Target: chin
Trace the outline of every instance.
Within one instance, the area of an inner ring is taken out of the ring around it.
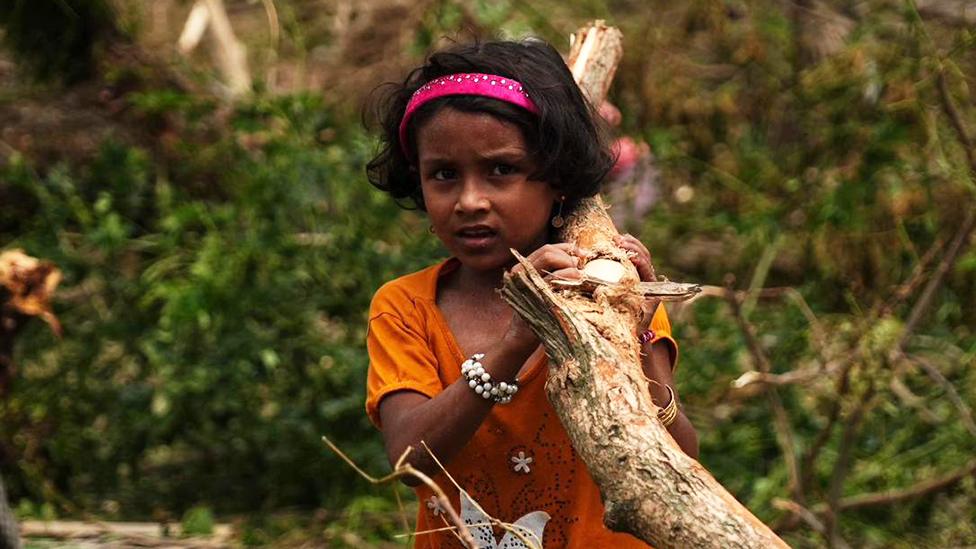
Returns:
[[[504,253],[498,252],[487,254],[458,253],[454,254],[465,267],[478,271],[485,272],[506,269],[513,265],[516,261],[514,257],[506,247]]]

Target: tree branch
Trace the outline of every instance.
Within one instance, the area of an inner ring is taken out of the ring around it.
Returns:
[[[947,489],[968,476],[976,474],[976,460],[972,460],[961,468],[936,478],[920,482],[903,489],[875,492],[846,497],[836,502],[836,509],[841,510],[853,510],[897,503],[916,499]],[[820,505],[812,510],[817,514],[823,514],[827,512],[826,506]]]
[[[906,343],[921,321],[922,317],[932,305],[937,291],[942,284],[946,276],[954,265],[976,227],[976,210],[970,208],[944,256],[935,271],[909,315],[901,338],[896,348],[896,353],[901,353]]]
[[[825,536],[830,547],[834,547],[838,545],[837,525],[840,512],[839,502],[843,484],[850,467],[850,463],[856,437],[865,413],[870,406],[875,392],[875,387],[872,382],[863,393],[856,408],[849,417],[841,438],[837,459],[832,476],[827,499],[826,528]]]
[[[941,387],[946,393],[949,399],[957,409],[967,430],[976,438],[976,422],[974,422],[972,411],[967,404],[963,401],[955,387],[941,372],[935,365],[925,358],[913,355],[906,358],[920,365],[927,375]]]
[[[776,437],[786,462],[789,475],[790,491],[794,499],[802,505],[805,501],[805,494],[800,480],[801,474],[798,461],[796,456],[795,443],[789,418],[781,399],[774,385],[767,385],[764,390],[773,413]],[[771,373],[771,366],[755,335],[755,331],[745,318],[742,309],[742,304],[734,291],[729,287],[726,296],[727,301],[730,305],[737,323],[760,373],[767,375]],[[734,279],[729,279],[730,286]]]
[[[408,463],[405,463],[405,459],[413,449],[409,445],[397,462],[392,472],[382,477],[374,477],[365,472],[357,465],[329,439],[323,435],[322,440],[326,445],[361,476],[373,484],[385,484],[406,476],[411,476],[419,480],[432,490],[448,517],[450,523],[455,528],[455,532],[466,547],[473,549],[478,549],[478,545],[443,490],[431,478]]]

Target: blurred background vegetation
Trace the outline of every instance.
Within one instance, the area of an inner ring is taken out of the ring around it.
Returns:
[[[0,246],[53,261],[65,274],[54,305],[65,331],[59,340],[39,321],[21,332],[15,351],[18,374],[0,404],[0,472],[19,517],[178,521],[235,521],[240,544],[363,546],[404,542],[392,490],[367,484],[321,445],[326,433],[367,471],[388,471],[379,436],[364,417],[365,317],[371,295],[383,282],[428,265],[444,255],[419,213],[402,211],[367,184],[362,170],[375,145],[360,123],[361,102],[379,83],[398,80],[433,47],[469,38],[541,36],[566,51],[568,35],[589,19],[603,18],[624,31],[625,55],[610,96],[624,115],[618,132],[650,145],[641,180],[614,183],[638,186],[652,204],[625,222],[651,248],[659,274],[716,287],[701,299],[671,310],[681,351],[678,379],[686,407],[701,436],[702,463],[745,504],[797,547],[950,547],[976,544],[976,428],[969,407],[976,395],[976,249],[972,246],[973,201],[973,6],[956,0],[635,1],[631,0],[224,0],[240,56],[211,29],[194,45],[185,26],[195,3],[188,0],[1,0],[0,5]],[[781,383],[765,393],[756,379]]]

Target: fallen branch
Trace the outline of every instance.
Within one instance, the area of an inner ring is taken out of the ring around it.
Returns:
[[[327,437],[323,435],[322,440],[326,445],[361,476],[372,484],[385,484],[409,476],[416,478],[432,490],[460,539],[465,546],[474,549],[479,548],[470,532],[444,492],[430,477],[413,467],[410,463],[406,463],[406,458],[414,447],[408,446],[395,464],[392,472],[382,477],[374,477],[365,472],[347,456]]]
[[[802,458],[801,464],[803,475],[801,482],[805,489],[809,488],[814,478],[814,463],[829,439],[840,416],[842,405],[842,400],[850,389],[850,372],[856,362],[852,359],[846,362],[837,379],[835,386],[834,399],[831,406],[831,410],[828,414],[828,419],[826,424],[821,430]]]
[[[560,238],[590,252],[582,269],[592,260],[614,264],[613,285],[601,286],[588,293],[581,288],[553,289],[527,261],[515,254],[522,268],[506,274],[500,294],[528,323],[545,346],[550,362],[546,392],[573,445],[601,492],[605,508],[604,521],[612,530],[630,533],[660,549],[683,547],[786,547],[780,539],[727,492],[700,464],[683,453],[657,418],[641,369],[636,330],[644,298],[639,287],[639,277],[626,252],[613,242],[618,233],[599,196],[580,201],[565,223]],[[576,32],[568,63],[585,95],[594,106],[603,101],[622,51],[620,33],[599,21]]]
[[[789,418],[785,408],[775,386],[766,385],[765,390],[766,397],[772,410],[777,441],[787,466],[789,478],[789,491],[793,494],[793,498],[801,505],[805,503],[805,496],[801,479],[800,467],[796,455],[796,446]],[[727,300],[732,310],[733,314],[755,363],[761,374],[770,374],[772,369],[768,358],[763,351],[755,335],[755,331],[746,319],[742,308],[742,304],[730,287],[727,293]],[[730,285],[735,280],[730,278]]]
[[[638,348],[634,334],[636,315],[630,309],[641,304],[628,299],[634,295],[621,291],[597,293],[595,301],[572,291],[555,292],[524,258],[516,256],[523,268],[506,276],[501,295],[529,323],[545,345],[551,366],[545,389],[574,446],[601,491],[605,507],[605,521],[611,529],[629,533],[661,549],[681,547],[785,547],[782,541],[728,493],[699,463],[684,454],[655,416],[656,407],[651,400],[638,363]]]
[[[932,277],[926,285],[921,295],[911,311],[906,321],[903,333],[895,350],[896,353],[901,353],[905,345],[934,301],[935,295],[948,273],[955,264],[960,254],[965,248],[976,226],[976,210],[970,208]]]
[[[772,504],[774,508],[788,512],[797,517],[818,533],[825,536],[827,535],[827,528],[815,513],[794,501],[778,498],[773,500]],[[840,549],[850,549],[850,545],[837,535],[835,546]]]
[[[857,434],[866,412],[872,405],[875,392],[875,387],[872,382],[863,392],[856,407],[847,419],[841,438],[838,451],[838,455],[830,481],[826,505],[827,511],[824,515],[826,522],[825,537],[830,547],[837,545],[839,538],[837,527],[841,510],[839,506],[840,497],[845,479],[849,470]]]
[[[28,520],[20,523],[21,535],[26,538],[45,538],[65,540],[112,538],[114,542],[124,546],[157,547],[155,546],[209,548],[230,547],[230,541],[233,536],[233,527],[227,524],[216,524],[211,535],[185,539],[180,525],[143,522],[116,522],[46,521]]]
[[[907,280],[901,284],[893,291],[892,296],[880,309],[875,316],[880,318],[891,315],[895,308],[908,298],[916,293],[919,287],[925,279],[925,275],[930,265],[942,250],[944,242],[940,239],[928,249],[922,257],[913,268],[912,272]]]
[[[937,415],[927,407],[924,398],[914,393],[904,382],[903,376],[907,368],[902,366],[897,366],[894,371],[888,386],[892,393],[905,405],[914,409],[918,412],[920,419],[933,425],[939,423],[939,419]]]
[[[949,399],[957,409],[965,427],[976,438],[976,426],[971,409],[962,399],[955,387],[941,372],[934,364],[924,358],[917,356],[908,356],[907,358],[921,366],[924,372],[945,391]]]
[[[973,150],[973,142],[958,110],[955,105],[948,87],[945,68],[940,67],[937,79],[937,88],[939,92],[940,104],[943,111],[949,119],[960,143],[964,149],[971,170],[976,172],[976,157]]]
[[[906,488],[895,490],[888,490],[845,497],[837,501],[836,506],[837,510],[853,510],[893,504],[916,499],[947,489],[969,476],[976,475],[976,460],[973,460],[956,470],[936,478],[920,482]],[[827,506],[822,504],[814,508],[813,512],[822,515],[828,511]]]

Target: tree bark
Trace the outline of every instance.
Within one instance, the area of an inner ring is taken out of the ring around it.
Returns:
[[[589,251],[587,260],[608,259],[621,263],[624,273],[619,283],[599,286],[591,292],[572,287],[552,288],[523,258],[517,257],[526,270],[506,277],[501,293],[508,303],[525,318],[542,341],[551,361],[546,391],[575,448],[600,489],[605,507],[605,523],[613,530],[629,533],[659,548],[755,548],[786,547],[785,543],[727,492],[698,462],[683,453],[656,417],[657,407],[652,403],[641,368],[636,330],[643,300],[637,271],[613,241],[617,232],[599,196],[582,202],[568,219],[560,236]],[[569,63],[591,102],[598,105],[603,99],[622,51],[619,32],[598,22],[577,32]],[[583,68],[573,66],[578,59]]]

